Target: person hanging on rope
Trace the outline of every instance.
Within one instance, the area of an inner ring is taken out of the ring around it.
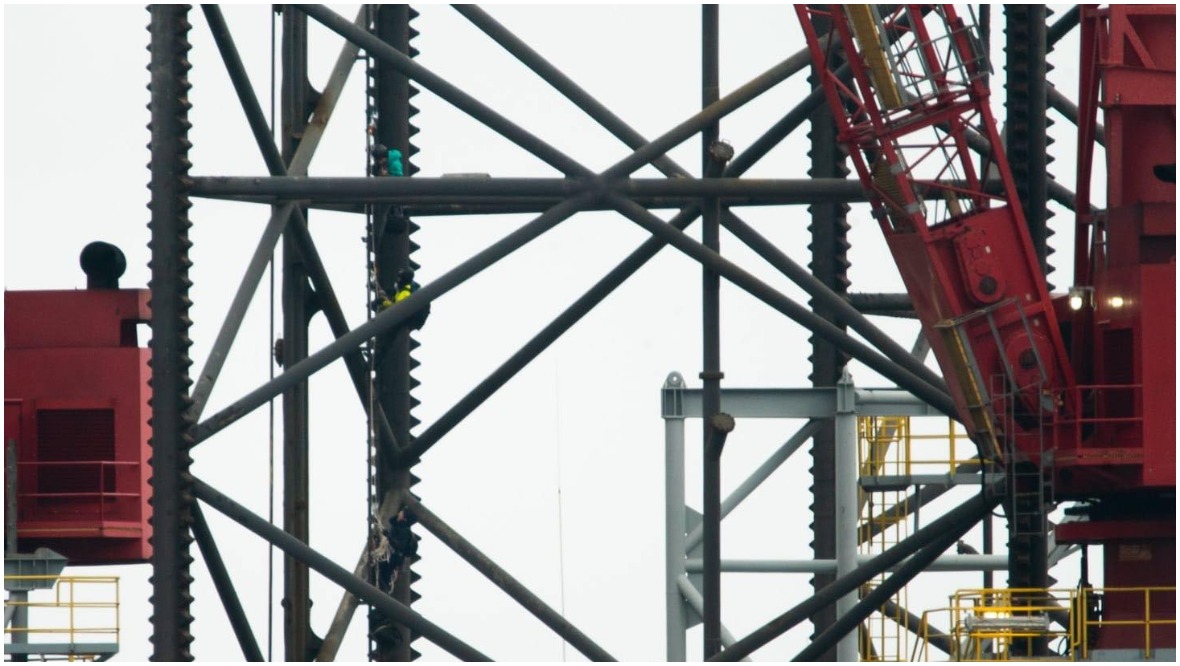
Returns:
[[[375,177],[398,177],[406,175],[401,151],[396,149],[389,149],[381,143],[375,143],[370,152],[371,160],[371,175]],[[378,229],[378,237],[386,233],[403,234],[407,232],[409,227],[409,220],[402,205],[378,204],[376,208],[376,219],[382,222]]]
[[[400,573],[407,562],[412,562],[416,556],[419,538],[410,530],[415,520],[402,509],[388,519],[387,526],[382,529],[371,552],[371,559],[376,565],[376,586],[383,592],[392,596]],[[382,613],[377,627],[373,632],[373,637],[380,641],[396,644],[400,641],[401,635]]]
[[[377,297],[377,310],[380,312],[409,298],[420,289],[420,285],[414,280],[414,270],[406,268],[398,272],[395,283],[395,290],[392,298],[385,293],[378,284]],[[430,314],[431,304],[427,305],[410,317],[406,325],[415,330],[421,330]]]
[[[420,285],[414,280],[414,274],[413,270],[406,268],[399,272],[397,278],[397,290],[394,300],[395,303],[400,302],[410,297],[420,289]],[[431,307],[429,303],[420,310],[408,321],[408,325],[415,330],[420,330],[423,326],[429,316]]]
[[[387,525],[382,531],[380,542],[374,553],[374,558],[377,562],[377,581],[379,589],[391,595],[403,564],[416,556],[418,545],[418,537],[412,533],[411,528],[414,522],[412,517],[402,510],[389,518]]]

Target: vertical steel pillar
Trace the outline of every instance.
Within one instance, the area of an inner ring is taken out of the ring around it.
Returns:
[[[666,561],[665,570],[667,662],[686,662],[686,635],[688,620],[685,602],[679,588],[679,580],[686,575],[685,566],[686,557],[685,456],[685,419],[683,409],[683,390],[685,386],[683,378],[679,373],[671,373],[664,384],[662,397],[665,426],[665,453]]]
[[[849,285],[847,274],[849,263],[847,258],[849,226],[846,217],[849,208],[845,203],[814,204],[809,207],[811,218],[811,261],[809,266],[814,276],[825,285],[842,296],[847,294]],[[825,423],[813,438],[811,475],[812,479],[812,544],[814,559],[835,559],[835,442],[834,423]],[[845,162],[845,152],[838,142],[835,124],[827,105],[821,103],[810,115],[810,176],[814,178],[846,178],[849,172]],[[836,386],[849,357],[820,336],[812,335],[811,382],[816,387]],[[813,637],[824,631],[836,621],[836,609],[829,605],[812,615]],[[835,574],[815,574],[811,581],[813,588],[817,592],[835,580]],[[812,298],[808,303],[816,314],[835,322],[833,312]],[[828,650],[817,660],[833,662],[836,658],[835,650]],[[813,66],[809,82],[814,88],[820,84],[820,78]],[[819,34],[826,34],[832,26],[816,24]]]
[[[402,327],[376,340],[376,394],[397,440],[408,444],[412,442],[410,431],[418,423],[411,413],[415,403],[410,393],[417,383],[410,374],[416,363],[411,353],[419,344],[411,338],[409,327]],[[408,79],[385,61],[376,62],[373,82],[376,113],[375,142],[391,150],[400,150],[404,176],[408,177],[416,170],[410,160],[415,150],[410,140],[415,130],[410,122],[415,111],[409,101],[415,92]],[[400,270],[418,268],[410,257],[415,248],[410,236],[417,227],[394,205],[377,207],[373,224],[376,278],[383,291],[390,296],[396,293],[396,278]],[[405,5],[382,5],[377,8],[375,27],[377,36],[400,52],[412,56],[410,42],[414,32],[409,23],[417,12]],[[378,661],[410,661],[418,655],[410,646],[416,635],[403,625],[393,625],[393,631],[377,632],[373,657]],[[385,497],[388,492],[409,493],[416,480],[408,466],[393,467],[378,448],[376,459],[376,497]],[[417,576],[411,569],[415,558],[408,558],[396,575],[392,597],[408,607],[416,597],[410,586]],[[370,613],[370,629],[375,630],[387,621],[378,610]]]
[[[989,63],[991,62],[991,4],[982,3],[978,5],[978,26],[979,40],[981,44],[983,52]],[[983,68],[981,75],[986,87],[990,77],[990,68]]]
[[[5,525],[5,536],[4,547],[5,557],[17,554],[17,504],[18,492],[17,459],[16,455],[17,439],[6,440],[4,469],[5,489],[4,519]],[[28,643],[28,592],[10,591],[5,610],[5,627],[11,626],[10,642],[15,645]],[[14,662],[28,662],[28,654],[13,654],[9,659]]]
[[[990,4],[982,3],[978,5],[978,30],[981,47],[989,65],[981,70],[981,77],[984,87],[989,87],[992,58],[991,53],[991,19],[992,13]],[[979,154],[979,168],[980,177],[985,179],[990,178],[989,172],[991,168],[990,156],[986,154]]]
[[[18,441],[14,439],[6,441],[4,474],[5,484],[5,557],[17,553],[17,508],[18,486],[16,450]],[[28,619],[28,592],[11,591],[6,606],[6,626],[11,626],[10,640],[12,644],[24,644],[28,642]],[[10,660],[14,662],[28,662],[28,656],[24,654],[13,654]]]
[[[189,202],[188,119],[188,32],[188,5],[152,5],[150,11],[151,170],[150,231],[151,350],[152,544],[152,659],[158,661],[191,661],[191,556],[192,478],[190,471],[193,422],[187,415],[190,407],[189,306],[188,254]]]
[[[849,574],[858,567],[858,527],[859,507],[858,488],[857,421],[855,387],[846,370],[837,384],[836,397],[836,412],[834,417],[835,445],[836,525],[836,576],[841,577]],[[843,662],[858,661],[858,641],[856,632],[849,632],[836,644],[837,660]],[[836,607],[837,617],[843,616],[855,607],[860,596],[855,590],[837,599]]]
[[[283,394],[283,529],[303,543],[309,543],[308,383],[304,381]],[[284,164],[288,164],[296,151],[311,107],[307,78],[307,16],[286,5],[282,19],[281,151]],[[312,295],[305,266],[290,228],[284,232],[283,249],[282,302],[283,316],[282,359],[284,367],[291,367],[308,356],[308,323],[314,311],[310,302]],[[288,556],[284,560],[284,615],[285,657],[286,661],[306,661],[313,657],[311,651],[309,570],[306,564]]]
[[[28,629],[29,625],[28,612],[28,592],[20,591],[9,592],[8,602],[12,605],[11,628],[11,643],[15,645],[22,645],[29,643]],[[25,662],[29,660],[27,654],[13,654],[10,660],[14,662]]]
[[[1006,33],[1006,69],[1007,155],[1034,249],[1045,277],[1049,277],[1049,237],[1047,199],[1048,186],[1047,51],[1047,10],[1045,5],[1009,5],[1004,6]],[[1009,512],[1009,587],[1014,588],[1048,588],[1053,582],[1048,573],[1048,538],[1044,532],[1032,533],[1026,523],[1035,515],[1041,525],[1046,525],[1042,491],[1035,486],[1041,483],[1041,475],[1028,463],[1015,463],[1030,469],[1010,475],[1009,493],[1012,501],[1004,503]],[[1047,655],[1047,640],[1037,639],[1032,642],[1031,654]],[[1013,651],[1019,654],[1026,649],[1019,641]]]
[[[703,438],[704,448],[703,471],[703,540],[704,658],[708,658],[721,651],[720,529],[721,513],[720,471],[722,449],[709,422],[720,410],[720,339],[719,274],[705,267],[702,272],[703,368],[700,376],[703,381]],[[702,106],[706,107],[719,98],[718,5],[703,5],[702,10]],[[720,215],[719,202],[716,198],[702,201],[703,227],[703,244],[711,250],[719,251],[719,231]],[[718,123],[713,122],[702,130],[702,172],[707,178],[720,174],[719,162],[711,157],[710,150],[719,136]]]
[[[989,513],[982,522],[982,552],[986,555],[991,555],[994,551],[994,529],[993,516]],[[985,569],[982,574],[982,584],[985,589],[994,589],[994,575],[991,569]]]
[[[5,488],[4,520],[5,538],[4,544],[5,556],[17,553],[17,509],[18,487],[17,462],[17,439],[8,439],[5,446],[5,466],[4,470]]]
[[[1048,167],[1050,160],[1048,153],[1048,121],[1047,9],[1045,5],[1012,4],[1004,6],[1006,30],[1006,115],[1006,152],[1035,251],[1046,278],[1050,273],[1048,239],[1052,234],[1048,227]]]

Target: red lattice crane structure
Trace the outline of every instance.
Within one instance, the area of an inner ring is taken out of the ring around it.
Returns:
[[[1010,530],[1014,536],[1046,530],[1043,508],[1055,500],[1077,500],[1086,519],[1057,527],[1057,543],[1099,544],[1104,550],[1104,584],[1110,588],[1164,588],[1165,593],[1106,594],[1093,648],[1117,650],[1144,645],[1142,621],[1132,631],[1118,622],[1150,615],[1147,643],[1158,648],[1175,646],[1175,8],[1171,6],[1083,6],[1075,282],[1068,299],[1050,295],[988,101],[986,54],[968,21],[950,5],[796,5],[796,10],[840,136],[858,173],[964,422],[982,452],[1009,470]],[[1097,109],[1104,109],[1108,177],[1107,210],[1095,212],[1090,207],[1090,175],[1097,138]]]
[[[1026,227],[1012,175],[1002,150],[998,131],[988,105],[987,62],[970,26],[948,5],[901,5],[884,17],[871,5],[798,6],[799,15],[839,132],[858,173],[939,362],[966,427],[997,461],[1016,455],[1038,466],[1046,444],[1046,427],[1067,422],[1078,412],[1073,374],[1052,299]],[[989,170],[999,176],[1000,191],[988,191],[970,146],[973,141],[991,145]],[[830,21],[833,30],[821,39],[814,26],[817,21]],[[835,60],[846,58],[850,75],[847,80]]]

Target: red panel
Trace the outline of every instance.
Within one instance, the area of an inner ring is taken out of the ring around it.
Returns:
[[[1108,68],[1122,65],[1149,68],[1175,72],[1175,5],[1111,5],[1109,10],[1110,20],[1110,47],[1103,62]]]
[[[134,338],[128,339],[128,333],[133,331],[136,322],[148,323],[150,319],[150,310],[147,304],[150,292],[146,290],[81,290],[77,291],[5,291],[5,349],[76,347],[103,347],[136,346]]]
[[[1139,541],[1160,539],[1175,536],[1176,526],[1174,522],[1162,521],[1149,521],[1122,520],[1118,521],[1090,521],[1068,522],[1057,525],[1054,531],[1056,541],[1063,544],[1088,543],[1123,540]]]
[[[1104,546],[1104,573],[1103,620],[1113,622],[1132,622],[1136,624],[1103,626],[1098,632],[1096,649],[1143,649],[1147,640],[1143,620],[1148,617],[1153,621],[1169,621],[1173,623],[1152,625],[1150,639],[1152,648],[1172,648],[1176,647],[1175,630],[1175,592],[1171,590],[1147,592],[1133,588],[1175,587],[1176,569],[1174,526],[1171,540],[1111,541]]]
[[[23,401],[16,399],[5,399],[5,420],[4,435],[6,448],[11,443],[19,445],[21,437],[21,416],[23,408]]]
[[[1165,265],[1145,265],[1141,267],[1142,298],[1143,302],[1141,330],[1142,338],[1142,384],[1150,389],[1143,392],[1143,429],[1145,453],[1144,486],[1175,487],[1176,483],[1176,290],[1176,267],[1173,263]]]
[[[977,284],[992,274],[996,293],[986,299],[996,306],[990,318],[978,315],[963,324],[985,388],[994,398],[996,415],[1011,412],[1000,395],[1011,389],[1003,379],[1009,366],[1013,369],[1018,385],[1026,387],[1022,395],[1026,411],[1036,414],[1040,388],[1060,390],[1069,385],[1067,361],[1051,301],[1046,295],[1043,277],[1024,260],[1024,230],[1009,206],[986,210],[954,223],[930,229],[924,240],[921,235],[886,231],[889,244],[917,311],[926,325],[932,348],[947,376],[954,377],[955,360],[944,344],[932,342],[942,336],[931,328],[938,323],[979,312],[987,305]],[[987,258],[973,263],[964,258],[962,238],[971,236],[984,242],[974,252]],[[1038,434],[1034,442],[1017,441],[1036,460],[1043,445]],[[1022,368],[1021,359],[1034,345],[1041,364]],[[949,382],[957,405],[967,402],[957,382]],[[1005,430],[1018,436],[1022,429],[1014,423],[1006,423]],[[1037,387],[1042,366],[1050,380]],[[1057,402],[1064,404],[1070,399],[1058,393]]]
[[[13,311],[6,312],[6,328],[25,344],[5,349],[5,397],[22,399],[24,408],[20,418],[18,532],[22,551],[47,545],[80,565],[147,561],[150,556],[148,436],[149,350],[135,346],[125,333],[144,312],[138,309],[146,301],[146,291],[86,291],[78,292],[6,292],[6,303],[18,305],[16,312],[33,319],[16,320]],[[61,313],[78,304],[77,297],[96,294],[98,303],[81,307],[104,317],[74,328],[94,330],[105,345],[62,346],[72,337],[63,327],[69,317]],[[44,326],[50,347],[33,347],[38,328]],[[32,307],[40,297],[42,310]]]
[[[1175,183],[1165,183],[1154,175],[1155,166],[1175,163],[1176,139],[1175,104],[1175,6],[1112,5],[1102,10],[1083,8],[1082,116],[1090,121],[1099,90],[1087,76],[1088,71],[1101,76],[1108,174],[1106,215],[1094,219],[1094,256],[1080,250],[1078,284],[1094,286],[1094,308],[1083,310],[1075,320],[1078,361],[1087,382],[1096,386],[1085,391],[1088,438],[1077,451],[1058,451],[1059,495],[1098,497],[1146,487],[1167,492],[1175,487],[1175,385]],[[1088,156],[1092,137],[1085,122],[1080,126],[1080,183],[1089,181]],[[1089,242],[1089,218],[1079,217],[1079,243]],[[1088,196],[1081,196],[1082,210],[1088,207]]]
[[[1141,202],[1175,201],[1175,184],[1165,183],[1154,177],[1153,168],[1157,165],[1176,162],[1175,102],[1170,106],[1134,106],[1118,105],[1107,108],[1106,116],[1109,186],[1107,203],[1110,208]]]
[[[1152,175],[1154,165],[1175,162],[1176,145],[1175,90],[1175,7],[1151,7],[1113,4],[1110,8],[1108,49],[1103,55],[1103,104],[1106,114],[1109,186],[1107,205],[1112,208],[1140,202],[1175,201],[1175,184],[1162,183]]]
[[[1143,204],[1143,226],[1142,233],[1146,236],[1176,236],[1175,202],[1174,198],[1167,203]]]

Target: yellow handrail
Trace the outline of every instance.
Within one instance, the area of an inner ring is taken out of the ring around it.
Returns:
[[[1084,608],[1088,607],[1090,595],[1098,594],[1108,598],[1110,595],[1143,593],[1143,619],[1118,620],[1081,618],[1080,629],[1083,640],[1082,647],[1083,659],[1089,656],[1089,635],[1091,627],[1098,628],[1105,626],[1143,626],[1144,634],[1143,648],[1145,657],[1150,658],[1152,653],[1151,638],[1151,627],[1156,626],[1177,624],[1175,618],[1153,619],[1151,613],[1151,594],[1171,592],[1175,596],[1175,587],[1109,587],[1103,588],[1081,589],[1079,596],[1079,607]]]
[[[1034,639],[1066,639],[1067,649],[1062,658],[1066,660],[1086,660],[1090,658],[1090,642],[1094,631],[1105,626],[1143,626],[1143,656],[1150,658],[1152,653],[1152,628],[1164,625],[1175,625],[1175,617],[1161,618],[1152,616],[1152,594],[1175,594],[1175,587],[1147,587],[1069,588],[1061,589],[1021,588],[960,590],[950,597],[952,603],[946,610],[950,620],[950,633],[956,653],[951,658],[956,660],[1006,661],[1012,659],[1011,648],[1022,641],[1031,644]],[[1121,594],[1143,595],[1142,616],[1123,619],[1101,619],[1089,617],[1092,600]],[[919,634],[921,645],[915,649],[914,656],[929,658],[928,616],[932,611],[923,612]],[[1049,621],[1049,614],[1063,611],[1069,614],[1067,625],[1062,629],[1053,628]]]
[[[15,607],[28,609],[29,626],[22,627],[7,626],[4,631],[10,641],[17,636],[49,636],[68,637],[68,645],[79,643],[79,638],[94,639],[101,637],[107,642],[118,644],[120,632],[119,615],[119,576],[80,576],[14,575],[5,577],[5,583],[43,581],[53,585],[51,599],[35,599],[39,593],[49,593],[48,589],[30,590],[28,600],[9,599],[5,601],[6,608]],[[81,656],[73,653],[70,657]]]

